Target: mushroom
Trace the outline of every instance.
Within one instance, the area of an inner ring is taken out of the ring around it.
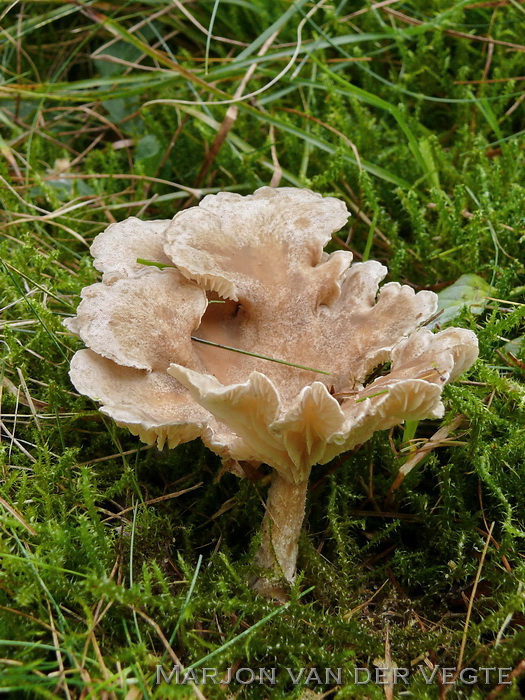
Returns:
[[[388,270],[376,260],[353,264],[351,252],[322,252],[332,235],[344,225],[349,215],[342,201],[303,189],[264,187],[247,196],[226,192],[205,196],[198,206],[180,212],[170,221],[140,221],[134,217],[113,225],[97,236],[91,248],[96,268],[104,274],[101,282],[84,289],[76,316],[64,322],[88,347],[74,354],[69,375],[78,391],[101,403],[101,410],[148,444],[173,447],[198,437],[222,459],[227,468],[242,477],[242,464],[269,465],[273,470],[256,562],[264,573],[254,586],[263,594],[280,596],[283,582],[292,582],[295,577],[299,535],[304,517],[308,479],[312,466],[325,463],[369,439],[376,432],[406,421],[441,417],[445,410],[440,396],[444,385],[472,365],[478,353],[475,333],[452,327],[435,334],[423,325],[436,312],[437,295],[391,282],[377,289]]]

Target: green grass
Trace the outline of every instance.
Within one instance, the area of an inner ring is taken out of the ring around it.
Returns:
[[[0,473],[0,693],[19,698],[112,698],[225,697],[218,686],[155,686],[156,664],[170,669],[176,657],[188,668],[279,668],[276,686],[233,684],[228,690],[248,698],[306,697],[304,683],[292,684],[284,668],[343,668],[344,684],[307,685],[319,696],[342,699],[389,697],[380,684],[355,685],[353,667],[373,668],[389,657],[399,667],[423,665],[514,668],[512,686],[497,688],[497,678],[448,689],[446,698],[520,698],[525,691],[523,652],[525,645],[525,349],[509,356],[504,344],[524,335],[525,163],[523,149],[523,6],[517,2],[404,2],[374,8],[370,4],[227,0],[175,4],[171,0],[103,1],[28,0],[0,5],[0,342],[2,355]],[[308,187],[344,199],[354,216],[332,245],[388,264],[390,279],[438,291],[468,272],[480,275],[492,286],[482,315],[464,310],[453,322],[478,332],[481,358],[468,374],[445,390],[446,418],[378,434],[360,449],[314,471],[299,561],[300,574],[290,602],[282,608],[253,594],[247,584],[266,484],[226,474],[218,481],[219,460],[197,442],[159,453],[114,425],[87,399],[76,394],[68,378],[69,359],[80,345],[62,327],[61,318],[74,313],[81,288],[97,280],[87,246],[110,222],[130,216],[168,218],[206,193],[228,190],[246,193],[268,183]],[[391,487],[412,446],[418,447],[461,413],[466,419],[392,491]],[[444,698],[446,689],[414,672],[395,697]],[[221,128],[228,107],[248,70],[250,78],[230,129]]]

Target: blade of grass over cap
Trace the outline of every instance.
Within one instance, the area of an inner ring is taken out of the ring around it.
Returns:
[[[191,339],[198,342],[215,347],[231,351],[260,359],[277,363],[296,368],[322,374],[327,375],[331,375],[332,373],[317,369],[270,357],[244,350],[224,345],[192,336]]]
[[[375,393],[365,396],[358,398],[354,402],[359,403],[371,398],[388,393],[389,389],[385,389]]]
[[[174,268],[174,266],[173,265],[165,264],[140,258],[137,258],[136,261],[139,265],[140,264],[147,266],[156,267],[161,270],[167,268]]]

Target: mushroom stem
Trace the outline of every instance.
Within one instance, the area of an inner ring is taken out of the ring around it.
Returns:
[[[266,512],[262,525],[262,541],[256,557],[256,563],[262,568],[267,569],[273,574],[272,578],[284,579],[289,582],[293,582],[295,575],[298,550],[298,541],[304,519],[309,470],[303,480],[296,484],[285,479],[278,472],[274,472],[268,494]],[[268,582],[261,579],[253,586],[259,592],[266,595],[275,595],[276,591]]]

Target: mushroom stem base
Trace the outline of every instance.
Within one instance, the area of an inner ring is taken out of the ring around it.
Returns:
[[[274,472],[268,494],[266,513],[262,525],[262,539],[255,561],[258,566],[268,570],[268,578],[264,577],[255,582],[253,586],[256,591],[267,596],[282,599],[285,591],[276,583],[281,579],[291,584],[295,577],[298,548],[298,542],[305,514],[305,507],[308,483],[308,474],[304,480],[297,484],[292,483],[281,477],[279,473]]]

